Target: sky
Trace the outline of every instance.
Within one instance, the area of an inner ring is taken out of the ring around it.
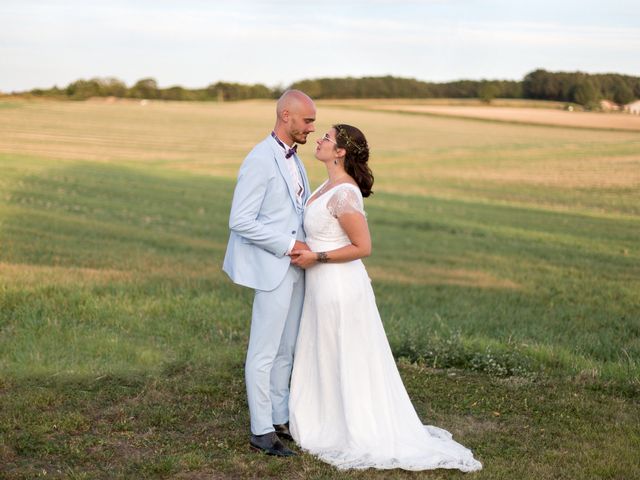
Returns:
[[[285,87],[298,80],[329,77],[395,76],[437,82],[464,79],[518,79],[538,68],[556,71],[612,72],[640,76],[640,0],[428,0],[396,1],[374,0],[264,1],[168,0],[0,0],[0,91],[6,92],[65,86],[79,78],[116,77],[130,86],[141,78],[153,77],[162,88],[177,85],[189,88],[202,88],[219,81],[265,84],[270,87]]]

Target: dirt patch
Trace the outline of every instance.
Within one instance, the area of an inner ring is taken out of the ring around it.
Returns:
[[[8,445],[4,444],[0,444],[0,463],[5,464],[16,461],[18,459],[18,455],[14,449]]]
[[[369,109],[385,111],[397,111],[415,113],[425,113],[439,115],[519,123],[572,127],[640,131],[640,116],[620,113],[572,112],[560,110],[535,108],[476,106],[415,105],[407,105],[403,104],[391,105],[386,104],[382,105],[372,104]]]
[[[447,429],[449,430],[454,434],[454,438],[465,438],[474,435],[480,437],[489,433],[496,432],[501,430],[499,423],[494,419],[484,419],[476,418],[470,415],[465,416],[457,415],[449,415],[446,417]]]

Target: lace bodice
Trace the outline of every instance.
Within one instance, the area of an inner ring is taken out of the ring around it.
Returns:
[[[316,198],[305,208],[304,223],[307,243],[312,250],[316,251],[336,249],[349,244],[350,240],[340,225],[338,218],[341,214],[358,212],[364,215],[363,200],[361,193],[358,187],[351,184],[343,183],[334,187]]]

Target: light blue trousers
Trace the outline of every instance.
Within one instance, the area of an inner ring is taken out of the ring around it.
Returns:
[[[297,267],[290,266],[281,284],[274,291],[264,291],[256,290],[253,305],[249,344],[245,366],[245,376],[251,423],[251,432],[255,435],[260,435],[274,431],[273,424],[281,424],[289,421],[288,403],[289,397],[289,385],[293,362],[293,357],[304,297],[304,272]]]

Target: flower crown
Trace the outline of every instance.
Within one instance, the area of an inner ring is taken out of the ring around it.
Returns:
[[[345,129],[341,127],[337,127],[338,133],[338,135],[344,138],[346,146],[352,146],[356,149],[358,153],[361,153],[367,148],[366,143],[363,147],[350,138]]]

